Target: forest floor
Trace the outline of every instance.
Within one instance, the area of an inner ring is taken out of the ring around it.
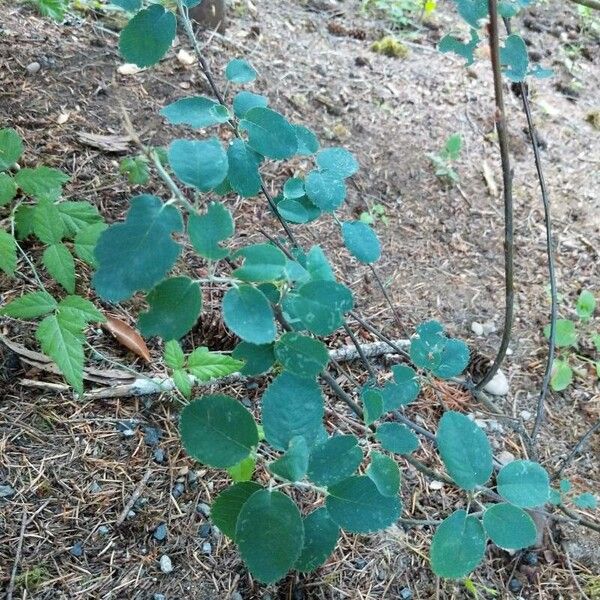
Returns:
[[[227,34],[201,33],[207,60],[218,77],[232,56],[246,56],[260,73],[253,90],[268,95],[272,105],[293,120],[314,128],[324,145],[344,145],[358,156],[361,168],[349,193],[346,217],[383,205],[386,219],[374,222],[386,252],[377,267],[405,327],[401,331],[367,268],[347,259],[327,221],[298,231],[305,244],[322,243],[338,261],[337,275],[356,291],[360,312],[396,339],[424,320],[435,317],[484,356],[494,356],[503,322],[503,215],[490,68],[483,58],[467,69],[456,57],[439,54],[435,47],[441,36],[459,25],[450,2],[442,2],[427,25],[396,33],[409,52],[401,59],[373,53],[371,43],[390,31],[387,17],[365,13],[357,0],[236,1],[231,8]],[[0,485],[9,485],[15,493],[0,500],[0,589],[7,589],[17,560],[14,598],[57,599],[85,598],[188,599],[413,599],[473,597],[462,583],[436,580],[427,564],[430,529],[394,527],[371,536],[344,535],[332,558],[316,572],[267,587],[252,582],[233,545],[208,525],[206,506],[228,482],[222,473],[198,468],[182,451],[177,434],[177,406],[164,396],[83,401],[69,395],[22,385],[22,378],[56,381],[50,374],[6,366],[0,401]],[[180,64],[172,50],[156,69],[121,75],[114,18],[91,14],[57,25],[14,3],[0,3],[0,127],[14,126],[26,140],[25,166],[48,164],[69,172],[68,197],[93,201],[109,221],[121,219],[135,190],[118,171],[119,160],[136,149],[100,147],[82,134],[125,135],[119,103],[125,107],[144,142],[163,145],[175,134],[158,115],[159,108],[185,95],[210,92],[196,66]],[[572,4],[551,0],[525,12],[515,23],[535,57],[555,71],[554,78],[531,82],[532,102],[553,209],[561,316],[574,317],[573,305],[581,289],[600,292],[600,50],[598,22],[583,21]],[[549,315],[543,210],[520,99],[507,90],[511,152],[514,163],[516,238],[516,321],[508,359],[503,368],[510,382],[510,394],[495,401],[530,430],[547,354],[542,329]],[[479,598],[600,598],[600,539],[596,533],[548,521],[540,547],[521,554],[488,549],[488,559],[471,577]],[[600,414],[600,389],[595,375],[584,367],[575,384],[560,394],[549,393],[546,419],[539,441],[540,459],[551,473]],[[522,457],[527,453],[517,436],[469,397],[449,390],[447,398],[428,389],[407,412],[433,431],[445,406],[473,413],[491,438],[496,451]],[[454,489],[428,481],[408,465],[403,465],[404,516],[419,519],[441,519],[459,499]],[[599,441],[596,435],[564,472],[576,491],[600,490]],[[460,133],[464,147],[457,165],[460,185],[447,187],[435,176],[428,154],[438,152],[450,134]],[[278,235],[277,223],[262,202],[227,198],[239,232],[253,231],[258,223]],[[159,344],[150,345],[155,362],[145,366],[98,330],[93,341],[117,361],[148,373],[162,373]],[[196,342],[215,350],[231,348],[231,339],[209,312],[196,333]],[[31,329],[4,319],[0,333],[35,350]],[[261,381],[232,386],[231,393],[255,405],[265,384]],[[26,283],[0,278],[0,302],[19,294]],[[275,193],[292,170],[271,172],[264,175]],[[133,324],[134,305],[104,308]],[[472,322],[494,324],[486,336],[473,334]],[[121,525],[119,518],[136,488],[140,495]],[[158,559],[170,556],[174,572],[162,574]],[[436,466],[435,454],[424,444],[419,457]],[[165,540],[156,540],[156,528],[163,522],[167,528]],[[361,341],[374,341],[368,332],[357,329]],[[332,347],[349,342],[341,335],[330,342]],[[36,61],[41,68],[33,73],[26,68]],[[142,188],[166,193],[155,184]],[[207,299],[209,310],[219,297]]]

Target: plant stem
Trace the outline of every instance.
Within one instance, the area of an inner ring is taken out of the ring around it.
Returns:
[[[356,349],[364,365],[368,372],[371,379],[374,383],[377,378],[376,374],[373,368],[365,354],[361,346],[356,337],[346,322],[344,321],[343,327],[347,334],[350,338]]]
[[[582,449],[595,432],[596,433],[600,429],[600,419],[598,419],[583,435],[579,440],[565,459],[561,462],[560,466],[556,471],[552,477],[552,481],[559,478],[566,467],[571,463],[574,458]]]
[[[595,10],[599,10],[600,12],[600,0],[570,0],[573,2],[579,5],[587,7]]]
[[[399,330],[402,335],[408,336],[407,330],[402,322],[398,313],[386,289],[384,284],[376,270],[373,264],[369,264],[369,267],[373,276],[377,283],[391,311],[398,326]]]

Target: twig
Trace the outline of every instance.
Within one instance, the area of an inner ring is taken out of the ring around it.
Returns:
[[[555,480],[559,478],[564,470],[571,462],[574,458],[582,449],[595,432],[596,433],[600,429],[600,419],[598,419],[583,435],[573,448],[567,457],[563,459],[559,467],[551,478]]]
[[[6,600],[12,600],[18,568],[22,553],[25,530],[27,523],[27,514],[25,508],[22,515],[22,518],[19,538],[13,566],[9,583],[6,594]]]
[[[587,596],[581,587],[579,583],[573,568],[568,551],[564,542],[563,541],[562,547],[566,560],[568,568],[573,579],[575,585],[579,591],[583,600],[590,600],[589,596]]]
[[[379,276],[375,268],[371,263],[369,265],[371,272],[383,294],[385,299],[391,310],[395,320],[399,328],[400,334],[407,336],[408,334],[404,325],[401,320],[399,315],[387,291],[383,282]]]
[[[571,2],[573,2],[579,5],[587,7],[596,10],[600,10],[600,1],[598,0],[571,0]]]
[[[588,520],[578,515],[572,511],[561,504],[556,507],[572,519],[581,525],[593,530],[600,533],[600,524],[595,523]]]
[[[368,359],[364,353],[361,345],[352,331],[345,321],[343,327],[345,331],[350,338],[356,349],[365,367],[368,372],[371,379],[375,382],[376,380],[376,374],[373,368]]]
[[[361,317],[352,310],[349,314],[366,329],[387,345],[398,354],[406,358],[410,359],[408,352],[382,333],[380,330]],[[410,346],[410,341],[406,342],[405,346]]]
[[[490,49],[493,74],[496,111],[496,126],[502,166],[504,206],[504,226],[505,238],[504,245],[505,279],[505,314],[503,332],[501,343],[492,365],[482,380],[476,384],[475,389],[480,390],[491,381],[504,360],[511,336],[514,310],[514,284],[513,280],[514,260],[514,237],[513,214],[512,179],[507,130],[507,124],[503,94],[503,87],[499,45],[498,16],[496,0],[488,0],[488,7],[490,18],[489,27]]]
[[[127,517],[128,514],[141,494],[144,488],[148,482],[152,474],[152,469],[148,469],[143,477],[134,490],[129,500],[117,520],[115,526],[120,527]]]

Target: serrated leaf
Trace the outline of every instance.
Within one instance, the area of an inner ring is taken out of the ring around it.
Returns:
[[[34,233],[35,207],[37,206],[20,204],[17,209],[14,216],[16,233],[17,233],[17,239],[22,240]]]
[[[75,289],[75,265],[73,257],[66,246],[61,243],[55,243],[47,247],[44,251],[42,259],[43,264],[48,272],[68,293],[73,294]]]
[[[44,166],[41,167],[21,169],[15,176],[15,181],[20,189],[27,195],[39,199],[54,201],[62,194],[62,185],[69,181],[69,177],[61,171],[57,169]]]
[[[293,566],[300,554],[304,539],[304,528],[300,512],[294,502],[287,496],[278,491],[258,490],[243,505],[239,513],[236,528],[235,539],[243,559],[252,575],[263,583],[271,583],[283,577]]]
[[[299,377],[288,372],[284,372],[275,378],[267,388],[262,397],[262,421],[266,439],[275,449],[283,451],[287,449],[292,439],[297,436],[301,436],[305,438],[309,446],[313,445],[321,432],[324,413],[324,402],[320,387],[315,381]]]
[[[243,118],[250,109],[257,107],[268,107],[269,102],[267,97],[247,91],[241,91],[236,94],[233,100],[233,107],[235,115],[239,118]]]
[[[183,409],[180,419],[180,432],[183,445],[188,455],[205,464],[217,468],[231,467],[247,456],[258,443],[258,430],[253,417],[237,400],[225,395],[204,396],[190,403]]]
[[[266,243],[243,247],[233,255],[233,258],[244,257],[244,265],[232,271],[232,275],[238,279],[248,282],[262,282],[276,280],[282,277],[286,264],[286,257],[284,253],[272,244]]]
[[[108,227],[104,222],[98,222],[83,228],[76,234],[74,241],[74,249],[77,256],[89,265],[93,267],[97,267],[97,261],[94,254],[95,248],[101,235]]]
[[[366,474],[375,484],[378,490],[383,496],[392,497],[398,495],[400,484],[400,471],[397,463],[391,458],[381,453],[374,451],[371,455],[371,463],[367,469]]]
[[[184,183],[202,191],[208,191],[218,186],[227,177],[229,165],[227,155],[220,141],[215,136],[204,140],[193,140],[177,139],[170,143],[168,150],[168,157],[169,163],[178,178]]]
[[[443,53],[452,52],[462,57],[466,60],[466,67],[474,63],[474,53],[480,40],[476,29],[470,29],[470,39],[468,42],[464,42],[452,35],[445,35],[441,40],[437,48]]]
[[[64,0],[37,0],[36,7],[39,12],[42,16],[46,16],[58,22],[62,22],[64,20],[68,7],[68,3]]]
[[[17,191],[17,187],[15,182],[13,178],[9,174],[0,172],[0,206],[3,206],[11,202],[11,201],[16,195]]]
[[[361,397],[363,405],[364,421],[366,425],[370,425],[382,416],[384,410],[383,397],[380,390],[366,386],[365,386],[361,393]]]
[[[225,354],[210,351],[205,347],[201,347],[195,349],[189,356],[187,362],[187,368],[190,373],[200,381],[207,381],[226,376],[239,371],[243,364],[242,362]]]
[[[593,509],[597,508],[598,504],[598,500],[594,494],[586,492],[575,497],[573,501],[575,505],[579,508],[584,509]]]
[[[178,340],[173,339],[166,342],[163,355],[166,366],[172,369],[182,369],[185,364],[185,355]]]
[[[573,371],[567,360],[556,359],[553,363],[550,385],[554,391],[562,391],[568,387],[573,381]]]
[[[556,321],[555,342],[557,347],[561,347],[576,346],[578,337],[574,322],[567,319],[559,319]],[[548,339],[550,335],[550,325],[544,326],[544,334]]]
[[[510,504],[502,503],[491,506],[484,512],[483,521],[483,526],[486,533],[495,544],[501,548],[509,550],[516,550],[528,547],[535,544],[537,536],[536,525],[530,516],[523,510]]]
[[[161,282],[149,292],[146,299],[149,305],[149,311],[140,314],[138,321],[139,331],[146,337],[159,336],[164,340],[179,339],[191,330],[197,321],[202,307],[202,298],[199,283],[186,277],[174,277]]]
[[[138,290],[149,290],[162,280],[174,264],[181,251],[181,246],[171,239],[173,233],[182,231],[183,225],[180,213],[173,205],[164,205],[159,198],[149,195],[142,195],[133,198],[125,222],[112,225],[101,234],[95,249],[95,257],[98,263],[98,268],[93,278],[93,285],[101,298],[113,302],[119,302],[130,297]]]
[[[476,517],[470,516],[463,510],[458,510],[453,513],[441,523],[434,534],[430,550],[431,566],[434,573],[440,577],[458,579],[467,575],[482,561],[485,550],[485,534],[482,524]]]
[[[170,124],[175,125],[181,124],[190,126],[194,128],[204,128],[219,124],[226,123],[230,117],[227,107],[204,96],[195,96],[180,99],[166,106],[160,110],[160,115],[164,117]]]
[[[383,529],[393,524],[399,517],[401,510],[401,505],[398,497],[383,496],[373,481],[368,476],[354,476],[343,480],[327,489],[329,494],[326,500],[326,507],[331,519],[346,531],[354,533],[367,533]]]
[[[354,435],[338,435],[329,438],[325,441],[315,446],[311,452],[307,475],[309,479],[319,486],[330,486],[354,474],[363,459],[363,454]]]
[[[4,171],[10,169],[20,158],[23,152],[23,146],[22,139],[15,129],[9,128],[0,129],[0,171]]]
[[[215,500],[211,508],[211,520],[219,529],[222,532],[230,538],[235,540],[235,533],[236,525],[240,511],[245,502],[256,492],[263,488],[257,483],[248,481],[236,483],[219,494]]]
[[[191,378],[189,374],[184,369],[178,368],[174,369],[172,377],[174,383],[176,387],[185,398],[190,398],[192,391],[192,387]]]
[[[65,234],[65,230],[57,205],[49,201],[45,200],[39,202],[33,209],[33,222],[32,220],[33,231],[39,240],[47,244],[56,244],[60,242]]]
[[[344,243],[351,255],[361,262],[367,264],[371,264],[379,260],[381,253],[381,244],[376,234],[370,226],[360,221],[353,221],[342,223],[342,231]]]
[[[75,237],[80,231],[90,225],[100,222],[102,219],[96,207],[86,201],[69,201],[56,204],[63,226],[65,232],[65,236],[71,239]]]
[[[231,59],[226,67],[225,75],[229,82],[240,84],[248,83],[256,79],[257,74],[254,68],[244,59]]]
[[[17,246],[14,237],[9,233],[1,229],[0,230],[0,270],[4,271],[7,275],[12,276],[17,266]]]
[[[273,311],[269,302],[262,292],[249,285],[242,285],[236,288],[230,288],[226,293],[222,302],[223,319],[226,325],[230,329],[244,341],[255,344],[266,344],[275,340],[276,328]]]
[[[540,506],[547,502],[550,494],[549,476],[545,469],[537,463],[526,460],[516,460],[502,467],[497,476],[497,491],[507,501],[522,508],[532,508]]]
[[[88,323],[102,323],[106,321],[106,318],[102,312],[98,310],[92,302],[80,296],[74,295],[69,295],[62,299],[59,303],[57,308],[59,317],[70,322],[81,324],[82,329]]]
[[[0,309],[0,314],[15,318],[26,319],[33,319],[51,312],[56,309],[57,305],[56,301],[51,295],[44,291],[38,291],[25,294],[10,302]]]
[[[229,182],[234,190],[243,197],[251,197],[257,195],[261,188],[262,180],[259,171],[261,157],[253,150],[241,139],[234,139],[230,144],[227,150],[227,154],[229,166],[229,170],[227,175]]]
[[[307,196],[313,204],[322,210],[328,212],[332,212],[339,208],[343,203],[346,197],[346,186],[343,180],[337,174],[326,171],[312,170],[305,179],[305,188]]]
[[[596,300],[594,294],[588,290],[582,290],[578,298],[576,305],[576,310],[578,315],[581,319],[586,320],[591,318],[595,310],[596,306]]]
[[[248,134],[248,145],[261,155],[275,159],[284,159],[291,158],[296,152],[298,148],[298,143],[294,127],[279,113],[268,108],[254,107],[248,111],[240,122],[239,127]]]
[[[323,564],[333,551],[339,537],[339,527],[331,519],[325,507],[321,507],[309,514],[303,519],[304,531],[304,542],[301,553],[294,566],[295,569],[302,572],[309,572],[313,571]]]
[[[284,369],[301,377],[312,378],[316,377],[327,365],[329,358],[327,347],[321,341],[297,333],[287,332],[280,337],[275,346],[275,355],[278,361],[283,365]]]
[[[122,174],[127,175],[128,182],[133,185],[144,185],[149,181],[150,175],[147,160],[143,157],[129,157],[121,160],[119,167],[119,172]]]
[[[308,467],[309,453],[309,449],[305,437],[298,436],[291,439],[287,451],[279,458],[268,465],[270,471],[281,478],[292,482],[301,481],[306,473]]]
[[[458,486],[466,490],[474,490],[477,486],[485,484],[491,475],[493,467],[491,446],[484,431],[463,414],[453,411],[448,411],[442,416],[436,438],[440,455],[449,475]]]
[[[36,332],[36,338],[40,343],[43,352],[55,362],[68,383],[79,393],[83,393],[83,366],[84,362],[83,341],[83,335],[80,329],[70,321],[64,319],[57,315],[47,315],[40,323]]]
[[[121,32],[119,42],[120,52],[127,62],[135,64],[139,67],[147,67],[157,63],[166,53],[169,49],[176,33],[176,16],[170,11],[166,10],[159,4],[152,4],[147,8],[140,11],[132,18]]]
[[[242,341],[237,345],[232,354],[234,358],[245,362],[244,366],[240,369],[240,373],[245,376],[256,376],[265,373],[271,369],[275,361],[274,348],[274,344],[267,344],[257,345]]]
[[[386,422],[378,426],[376,433],[376,438],[386,450],[399,454],[409,454],[415,451],[419,446],[419,441],[415,434],[405,425],[393,422]]]
[[[349,151],[344,148],[339,147],[337,148],[328,148],[320,150],[315,157],[315,161],[317,165],[321,170],[329,172],[335,175],[340,179],[344,179],[353,175],[358,171],[359,167],[357,160]]]
[[[203,257],[212,260],[218,260],[227,256],[229,251],[219,246],[218,244],[234,234],[234,224],[230,211],[220,203],[212,201],[209,205],[206,213],[202,215],[194,214],[190,215],[188,223],[188,233],[192,244],[197,252]]]
[[[227,469],[228,474],[235,483],[249,481],[253,475],[256,463],[256,459],[252,456],[248,456],[237,464]]]

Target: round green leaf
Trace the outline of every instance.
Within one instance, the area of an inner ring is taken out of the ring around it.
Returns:
[[[358,445],[358,439],[352,435],[338,435],[328,438],[325,442],[315,446],[310,456],[307,475],[309,479],[319,486],[330,486],[348,477],[354,473],[362,461],[363,457],[362,451]]]
[[[459,412],[449,411],[442,416],[436,438],[440,455],[450,476],[457,485],[466,490],[474,490],[477,486],[486,483],[492,472],[493,467],[491,446],[483,430],[467,417]]]
[[[317,152],[319,148],[319,142],[314,132],[305,126],[299,125],[295,125],[294,127],[297,138],[298,144],[297,154],[303,156],[309,156]]]
[[[469,574],[483,559],[486,543],[484,530],[482,524],[476,517],[468,516],[465,510],[458,510],[445,519],[439,526],[434,534],[430,551],[431,565],[432,569],[437,576],[446,578],[459,579]]]
[[[269,464],[269,470],[273,473],[281,478],[294,482],[302,480],[307,471],[309,456],[309,449],[305,438],[301,436],[296,436],[290,442],[289,447],[285,454],[276,460]]]
[[[284,183],[283,193],[285,198],[292,199],[298,199],[304,197],[305,193],[303,180],[299,178],[290,178]]]
[[[593,509],[597,508],[598,504],[598,500],[595,495],[589,492],[585,492],[575,497],[573,502],[578,508],[585,509]]]
[[[196,214],[190,214],[188,221],[188,233],[192,244],[197,252],[201,256],[210,260],[219,260],[226,257],[230,252],[222,247],[218,244],[234,234],[234,221],[228,209],[219,202],[210,202],[206,213],[202,215]]]
[[[333,174],[342,179],[352,176],[358,171],[359,166],[354,156],[347,150],[343,148],[327,148],[319,151],[316,156],[315,161],[322,171],[328,171]]]
[[[332,520],[345,530],[354,533],[366,533],[383,529],[393,524],[400,517],[401,507],[399,498],[382,495],[373,481],[368,476],[352,476],[328,488],[328,495],[326,501],[326,508]]]
[[[313,571],[323,564],[332,553],[339,537],[339,528],[331,519],[325,507],[321,507],[311,513],[303,519],[304,529],[304,543],[300,556],[293,567],[300,572],[308,572]]]
[[[274,348],[274,344],[266,344],[258,345],[241,341],[232,352],[232,356],[236,359],[245,361],[245,365],[240,369],[240,373],[245,376],[255,376],[260,375],[269,371],[275,362]]]
[[[341,206],[346,197],[346,187],[344,181],[335,174],[327,171],[312,170],[305,179],[305,186],[306,194],[313,204],[322,210],[328,212],[333,212]]]
[[[442,379],[449,379],[457,376],[461,374],[467,366],[469,362],[470,354],[468,347],[462,340],[452,339],[447,339],[446,343],[442,352],[440,362],[432,371],[436,376]]]
[[[10,169],[20,158],[23,152],[23,144],[21,138],[15,129],[9,128],[0,129],[0,171],[4,171]]]
[[[329,358],[327,347],[321,341],[297,333],[287,332],[280,337],[275,346],[275,355],[277,359],[287,371],[291,372],[301,377],[314,378],[325,368],[328,362]]]
[[[173,13],[165,9],[159,4],[153,4],[137,13],[128,23],[121,33],[119,43],[120,52],[127,61],[135,64],[139,67],[146,67],[157,63],[166,53],[170,47],[176,33],[176,18]]]
[[[366,425],[370,425],[382,416],[384,412],[383,396],[380,390],[366,386],[365,386],[361,393],[361,399],[363,403],[364,415],[364,420]]]
[[[194,128],[205,128],[213,125],[225,123],[229,120],[230,116],[228,108],[206,97],[200,96],[194,96],[180,99],[175,102],[168,105],[161,109],[160,114],[171,124],[176,125],[181,124],[190,126]]]
[[[311,222],[320,216],[321,210],[312,204],[305,195],[301,198],[295,199],[282,198],[277,204],[277,209],[279,213],[286,221],[297,224],[301,224]]]
[[[256,244],[242,248],[235,253],[233,258],[243,257],[245,260],[243,266],[232,271],[233,276],[243,281],[252,282],[262,282],[275,280],[280,278],[284,272],[287,260],[285,254],[272,244],[266,243],[261,244]]]
[[[186,277],[175,277],[164,281],[159,284],[148,294],[147,299],[150,309],[139,316],[138,325],[140,332],[146,337],[159,336],[164,340],[175,340],[179,339],[189,332],[195,324],[200,314],[202,301],[200,287],[198,283]]]
[[[237,288],[232,288],[227,291],[222,302],[223,317],[226,325],[244,341],[254,344],[266,344],[271,342],[275,339],[276,327],[272,308],[264,294],[257,289],[249,285],[242,285]]]
[[[271,382],[262,398],[262,421],[266,439],[270,445],[279,450],[286,450],[292,439],[297,436],[303,436],[311,448],[321,433],[324,410],[324,403],[320,387],[315,381],[299,377],[291,373],[284,372]]]
[[[257,74],[254,68],[244,59],[233,59],[227,64],[225,73],[226,77],[230,82],[239,84],[248,83],[256,79]]]
[[[516,34],[512,34],[507,37],[504,44],[504,47],[500,49],[500,56],[501,62],[504,68],[504,75],[511,81],[516,82],[520,82],[524,80],[527,74],[529,62],[527,48],[525,43],[522,37]]]
[[[502,467],[497,477],[497,489],[499,494],[510,503],[523,508],[532,508],[540,506],[547,502],[550,494],[549,476],[545,469],[538,463],[525,460],[516,460]]]
[[[381,391],[383,398],[383,408],[385,412],[388,412],[409,404],[417,398],[420,392],[420,382],[417,373],[410,367],[406,365],[395,365],[391,369],[394,377],[392,381],[387,382],[383,387]]]
[[[257,107],[267,107],[269,102],[265,96],[260,95],[247,91],[242,91],[237,93],[233,100],[233,107],[235,115],[239,118],[243,118],[250,109]]]
[[[250,412],[244,408],[240,402],[226,395],[214,395],[203,397],[188,404],[183,410],[180,417],[180,432],[183,445],[188,454],[200,462],[216,468],[226,468],[236,464],[249,455],[252,450],[258,443],[258,432],[256,424]]]
[[[260,485],[254,482],[248,481],[236,483],[223,491],[218,495],[211,507],[210,517],[212,522],[217,526],[219,530],[235,541],[236,525],[240,511],[245,502],[256,492],[262,489]]]
[[[573,372],[567,360],[556,359],[553,363],[553,366],[550,384],[554,391],[562,391],[568,387],[573,381]]]
[[[182,139],[174,140],[170,145],[168,151],[168,160],[177,177],[184,183],[202,191],[208,191],[218,186],[227,177],[229,165],[227,155],[220,142],[215,136],[206,140],[188,140]]]
[[[256,464],[256,458],[252,455],[247,457],[235,465],[227,469],[227,472],[234,482],[243,482],[251,480]]]
[[[262,180],[259,172],[259,168],[261,157],[255,152],[242,140],[238,139],[234,139],[229,146],[227,152],[229,167],[228,180],[234,190],[243,197],[251,197],[256,195],[260,191],[262,184]]]
[[[419,441],[415,434],[405,425],[393,422],[387,422],[382,424],[377,428],[376,435],[377,439],[386,450],[399,454],[409,454],[415,451],[419,446]]]
[[[248,145],[255,151],[264,156],[275,159],[285,159],[290,158],[296,153],[298,145],[295,129],[281,114],[271,109],[260,107],[255,107],[248,110],[238,127],[248,133]]]
[[[271,583],[283,577],[293,566],[300,554],[304,539],[304,528],[299,509],[289,497],[277,491],[258,490],[243,504],[238,517],[235,539],[245,563],[254,577],[264,583]]]
[[[501,503],[492,506],[485,511],[483,518],[483,525],[486,533],[496,545],[504,549],[511,550],[522,549],[535,544],[537,535],[535,523],[527,513],[523,510],[510,504]]]
[[[576,310],[578,315],[581,319],[586,320],[591,318],[595,310],[596,306],[596,300],[594,294],[588,290],[582,290],[578,298],[576,306]]]
[[[400,484],[400,471],[397,463],[391,458],[381,453],[375,451],[371,455],[371,462],[365,474],[375,483],[378,490],[383,496],[390,497],[398,495]]]
[[[562,347],[575,346],[578,338],[574,322],[567,319],[558,319],[556,322],[555,342],[557,347]],[[548,339],[550,335],[550,325],[547,325],[544,329],[544,334]]]
[[[381,245],[377,236],[370,226],[360,221],[354,221],[352,222],[346,222],[342,224],[342,232],[345,246],[351,254],[353,256],[362,263],[370,264],[379,260],[381,253]]]

